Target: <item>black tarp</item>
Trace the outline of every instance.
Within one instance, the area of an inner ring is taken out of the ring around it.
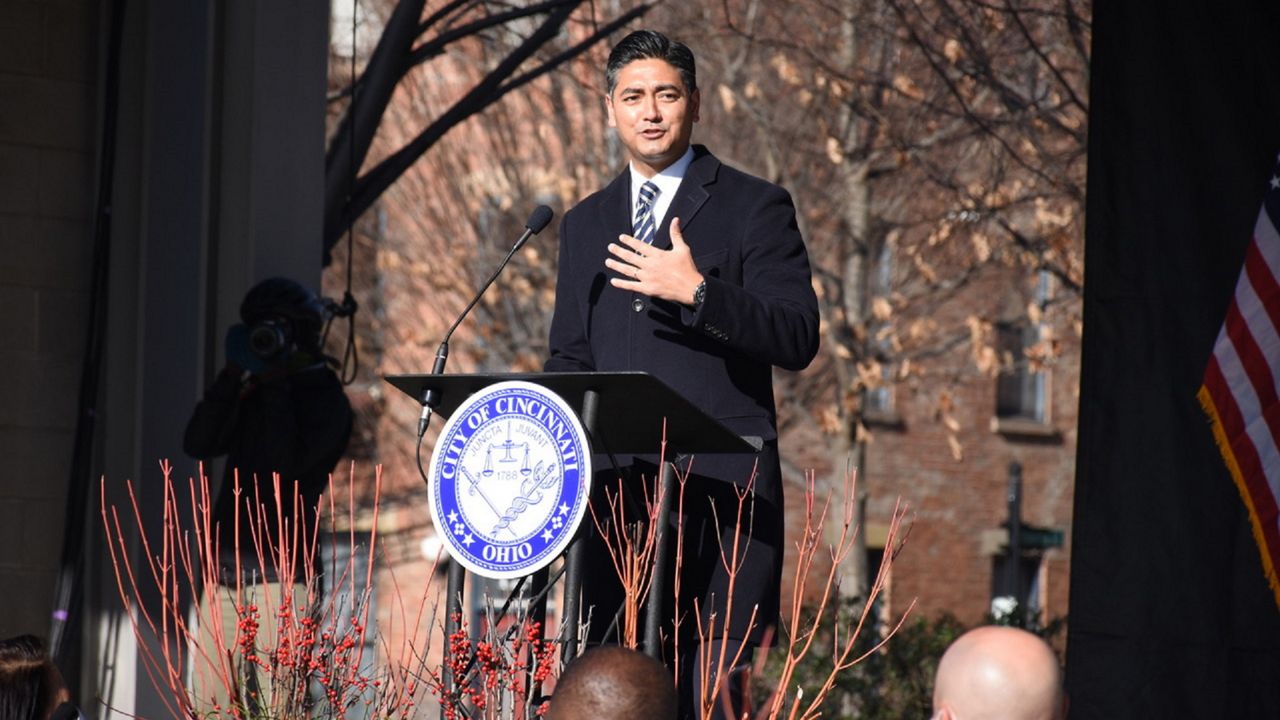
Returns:
[[[1266,185],[1280,149],[1280,0],[1200,1],[1101,0],[1094,5],[1083,345],[1067,667],[1072,718],[1280,718],[1280,611],[1266,583],[1243,505],[1219,455],[1195,394],[1236,281]]]

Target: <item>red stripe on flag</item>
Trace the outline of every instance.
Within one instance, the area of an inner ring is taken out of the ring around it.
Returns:
[[[1230,392],[1216,356],[1211,356],[1205,372],[1204,383],[1212,398],[1232,453],[1242,476],[1238,480],[1242,482],[1254,509],[1273,561],[1280,562],[1280,529],[1274,521],[1280,514],[1275,497],[1266,482],[1265,475],[1258,453],[1245,429],[1245,424],[1235,399]],[[1264,523],[1263,518],[1272,520]]]
[[[1274,377],[1267,358],[1257,343],[1241,313],[1237,302],[1233,301],[1229,306],[1225,323],[1226,332],[1257,396],[1259,404],[1259,414],[1264,414],[1266,409],[1276,405],[1278,400]],[[1267,425],[1274,443],[1280,448],[1280,425],[1272,424],[1272,418],[1267,418]]]
[[[1280,332],[1280,286],[1258,247],[1258,241],[1256,237],[1248,248],[1246,255],[1245,272],[1252,287],[1262,306],[1270,318],[1273,329]]]
[[[1264,476],[1260,479],[1266,487],[1265,492],[1272,501],[1271,505],[1273,509],[1265,514],[1261,508],[1258,509],[1260,520],[1269,524],[1273,527],[1280,527],[1280,498],[1276,494],[1276,489],[1272,487],[1268,478]],[[1274,427],[1280,424],[1280,405],[1272,405],[1264,410],[1263,414],[1269,426]],[[1275,549],[1280,552],[1280,544]],[[1280,561],[1280,557],[1276,557],[1277,561]]]

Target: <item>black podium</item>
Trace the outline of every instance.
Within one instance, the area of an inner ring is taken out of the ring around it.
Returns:
[[[387,381],[423,405],[430,390],[440,398],[433,411],[446,419],[470,396],[496,382],[523,381],[539,385],[561,397],[577,412],[594,454],[657,455],[665,435],[668,459],[683,455],[758,452],[762,445],[760,438],[738,436],[652,375],[642,372],[609,373],[544,373],[440,375],[422,374],[385,376]],[[582,542],[575,540],[566,552],[563,619],[567,631],[563,658],[576,656],[580,608]],[[659,633],[665,578],[662,565],[656,566],[646,605],[645,651],[652,656],[659,656]],[[656,531],[655,563],[664,563],[667,553],[666,519],[671,511],[675,473],[673,462],[664,462],[659,479],[659,521]],[[454,615],[461,612],[460,594],[465,576],[460,563],[450,562],[446,619],[451,626]],[[579,540],[586,529],[579,527]]]

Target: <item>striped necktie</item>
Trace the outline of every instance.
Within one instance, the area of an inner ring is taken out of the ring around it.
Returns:
[[[655,223],[653,213],[653,207],[654,201],[659,191],[658,187],[652,181],[648,181],[640,188],[635,217],[633,224],[634,237],[647,244],[652,244],[655,237]]]

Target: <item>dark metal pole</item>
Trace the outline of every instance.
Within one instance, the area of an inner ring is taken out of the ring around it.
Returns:
[[[462,594],[465,583],[465,568],[455,560],[450,560],[448,569],[446,599],[445,636],[442,674],[444,701],[441,706],[441,718],[444,720],[447,704],[455,686],[455,679],[452,674],[450,659],[450,644],[452,636],[459,628],[462,618]]]
[[[585,521],[578,531],[577,536],[567,550],[561,619],[562,631],[564,643],[561,655],[562,664],[566,664],[577,655],[579,637],[582,578],[582,566],[585,538],[591,529]],[[599,394],[592,389],[584,393],[580,419],[593,445],[596,443],[599,402]]]
[[[539,639],[545,641],[547,634],[546,622],[547,610],[547,589],[549,577],[549,567],[543,567],[530,576],[529,597],[534,600],[527,616],[530,622],[538,624],[539,629]],[[536,679],[537,664],[532,646],[528,648],[528,666],[526,672],[525,684],[527,699],[532,700],[541,695],[541,685]]]
[[[665,593],[669,538],[668,526],[673,501],[676,470],[674,463],[667,461],[662,464],[659,480],[659,503],[656,518],[653,575],[646,604],[645,613],[644,652],[652,657],[661,659],[660,634],[663,600]]]
[[[1006,570],[1009,595],[1020,601],[1020,563],[1022,554],[1020,509],[1022,486],[1022,465],[1015,460],[1009,464],[1007,500],[1008,508],[1008,562]]]
[[[578,652],[580,621],[580,611],[584,538],[589,529],[585,524],[579,528],[578,535],[568,548],[566,555],[566,567],[561,618],[563,645],[561,656],[562,668],[576,656]]]

